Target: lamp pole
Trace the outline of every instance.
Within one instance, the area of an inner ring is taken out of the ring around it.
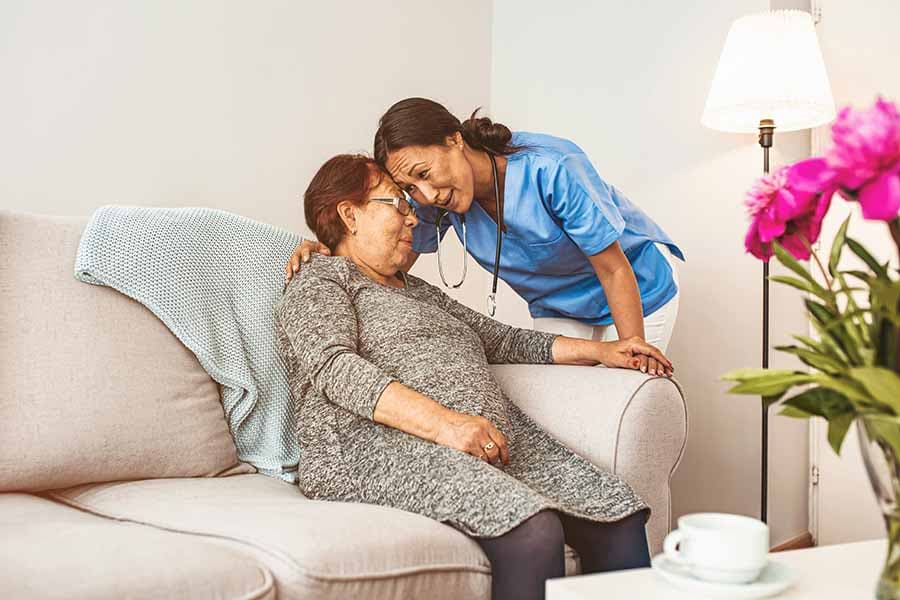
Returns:
[[[768,470],[768,409],[763,398],[761,398],[762,413],[761,418],[761,482],[760,517],[763,522],[767,524],[767,492]],[[763,264],[763,283],[762,356],[762,368],[767,369],[769,365],[769,261],[765,260]],[[769,161],[771,148],[773,144],[775,126],[773,119],[761,119],[759,125],[759,143],[763,150],[763,174],[768,174],[770,170]]]
[[[763,171],[767,175],[776,122],[780,131],[794,131],[821,126],[835,117],[834,103],[812,16],[807,10],[772,10],[738,18],[731,25],[720,55],[701,120],[705,126],[720,131],[736,133],[758,133],[760,146],[763,150]],[[767,523],[768,503],[768,426],[769,412],[762,397],[761,432],[761,453],[760,519]],[[770,265],[766,259],[763,264],[762,368],[769,369],[769,281]]]

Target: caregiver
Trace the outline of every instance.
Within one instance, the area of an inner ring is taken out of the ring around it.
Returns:
[[[462,123],[436,101],[411,97],[394,104],[381,118],[374,142],[375,159],[417,204],[420,221],[415,230],[411,267],[419,253],[437,252],[440,241],[450,226],[478,263],[505,281],[528,302],[535,329],[589,339],[608,341],[636,336],[665,351],[671,337],[678,306],[678,288],[672,254],[683,260],[683,254],[665,232],[618,190],[601,179],[584,152],[571,141],[546,135],[515,132],[489,119],[472,117]],[[288,280],[311,251],[321,251],[323,246],[307,240],[297,248],[285,270]],[[645,355],[640,369],[651,374],[665,374],[662,364]],[[495,261],[499,237],[501,243],[499,263]]]

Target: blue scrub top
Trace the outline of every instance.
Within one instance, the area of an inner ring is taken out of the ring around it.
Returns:
[[[504,222],[507,230],[503,235],[499,274],[528,304],[532,317],[571,318],[590,325],[606,325],[614,323],[605,293],[588,258],[618,241],[633,268],[641,296],[644,315],[650,315],[674,297],[677,290],[669,263],[653,242],[666,244],[675,256],[684,261],[683,253],[662,229],[618,190],[601,179],[584,152],[571,141],[542,134],[515,132],[510,143],[526,148],[508,156],[504,190]],[[469,252],[484,269],[492,273],[496,249],[496,223],[476,201],[465,214]],[[428,206],[417,206],[420,221],[414,230],[413,249],[422,254],[437,251],[438,233],[435,224],[439,210]],[[461,215],[450,213],[442,221],[441,239],[451,225],[462,241]]]

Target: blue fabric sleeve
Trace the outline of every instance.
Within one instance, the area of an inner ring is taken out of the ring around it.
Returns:
[[[436,222],[439,214],[439,210],[432,206],[423,206],[414,202],[419,222],[413,231],[413,250],[418,253],[422,254],[433,253],[437,251],[439,240],[442,240],[451,223],[449,214],[442,220],[441,224],[440,239],[436,229]]]
[[[570,239],[589,257],[604,250],[620,238],[625,228],[625,222],[613,198],[613,188],[601,179],[585,154],[569,154],[560,159],[555,168],[548,171],[549,178],[547,190],[551,193],[544,197],[549,201],[549,209]]]

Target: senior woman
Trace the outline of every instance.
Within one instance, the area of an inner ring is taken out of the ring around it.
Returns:
[[[416,211],[390,177],[370,158],[343,154],[326,162],[313,179],[304,197],[306,222],[333,255],[317,255],[290,283],[276,308],[277,333],[295,401],[301,456],[299,487],[309,498],[379,504],[417,513],[453,526],[478,541],[491,563],[494,600],[543,598],[545,579],[564,576],[564,542],[579,551],[584,573],[649,566],[645,525],[650,510],[624,481],[584,460],[553,439],[505,397],[488,367],[489,363],[558,363],[637,368],[640,356],[650,356],[671,368],[671,364],[656,348],[637,338],[612,342],[589,341],[507,326],[460,305],[435,287],[401,270],[411,257]],[[563,395],[547,402],[565,402]]]

